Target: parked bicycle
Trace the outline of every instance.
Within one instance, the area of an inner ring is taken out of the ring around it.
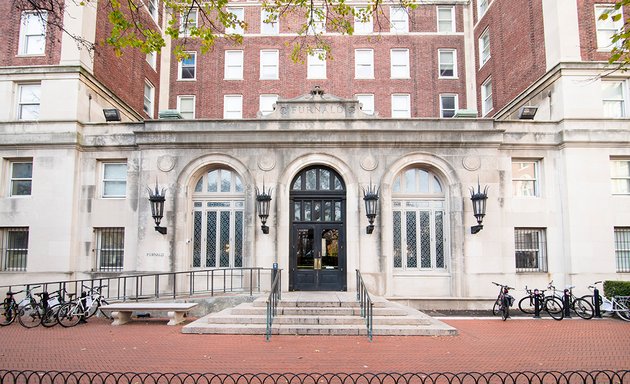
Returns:
[[[493,306],[493,315],[501,314],[502,320],[504,321],[510,317],[509,312],[509,308],[513,305],[515,298],[509,294],[509,290],[514,289],[514,288],[501,284],[494,282],[492,282],[494,285],[499,286],[499,293],[495,302]]]
[[[48,293],[44,292],[34,293],[33,290],[42,286],[27,287],[25,293],[25,298],[18,303],[18,314],[17,318],[19,323],[26,328],[33,328],[40,325],[47,311]],[[37,299],[35,296],[39,297],[39,302]]]
[[[525,291],[527,292],[527,296],[523,297],[519,302],[519,308],[523,313],[536,315],[536,305],[538,302],[538,314],[542,311],[547,312],[554,320],[561,320],[564,318],[564,314],[562,302],[553,296],[544,294],[546,290],[530,289],[525,285]]]
[[[630,296],[612,296],[608,298],[602,295],[598,295],[599,297],[598,301],[600,305],[600,315],[611,316],[615,314],[624,321],[630,321]],[[581,298],[595,306],[595,299],[594,294],[584,296]],[[587,287],[594,292],[596,285],[603,284],[603,281],[598,281]]]
[[[553,290],[553,295],[560,300],[563,304],[563,308],[565,308],[565,315],[567,315],[566,309],[564,305],[565,303],[565,297],[567,297],[570,310],[574,311],[580,318],[585,319],[591,319],[594,314],[594,309],[592,304],[588,301],[582,298],[577,297],[573,294],[572,290],[576,286],[570,286],[565,289],[561,292],[553,285],[553,281],[551,281],[547,287]]]
[[[25,291],[23,290],[16,292],[9,291],[7,291],[5,299],[3,301],[2,306],[0,309],[0,326],[7,326],[13,323],[17,319],[19,311],[18,304],[15,300],[15,295],[16,295]]]
[[[62,305],[57,312],[57,319],[60,325],[67,327],[72,327],[76,325],[80,322],[85,322],[88,318],[92,316],[99,310],[101,306],[109,304],[102,296],[101,291],[105,286],[93,287],[89,287],[84,285],[83,288],[88,290],[82,292],[81,296],[73,300],[74,293],[69,293],[70,300],[71,301]],[[110,318],[107,314],[101,310],[101,314],[105,317]]]

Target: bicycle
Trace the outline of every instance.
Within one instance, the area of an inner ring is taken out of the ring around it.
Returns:
[[[26,328],[33,328],[40,325],[47,311],[48,293],[46,292],[33,293],[32,291],[41,286],[30,287],[27,286],[25,298],[17,304],[19,310],[17,318],[19,323]],[[41,299],[38,302],[35,296],[37,296]]]
[[[64,287],[60,289],[52,292],[49,296],[47,303],[47,309],[43,318],[41,325],[45,327],[52,327],[58,324],[57,315],[58,311],[62,305],[66,302],[65,299],[67,292]]]
[[[101,291],[105,286],[94,287],[92,288],[84,285],[83,288],[85,288],[89,291],[83,291],[80,297],[74,300],[71,298],[76,294],[72,293],[69,293],[70,301],[62,305],[57,312],[57,322],[64,327],[72,327],[76,325],[80,322],[84,322],[98,311],[102,305],[107,305],[108,303],[102,296]],[[110,318],[106,313],[101,310],[101,314],[106,318]]]
[[[536,310],[536,301],[538,301],[538,314],[542,311],[546,312],[555,320],[561,320],[564,318],[564,314],[562,302],[553,296],[549,295],[545,296],[544,293],[547,290],[529,289],[525,285],[525,291],[527,292],[527,296],[523,297],[519,302],[518,306],[521,311],[526,314],[532,314],[537,315]]]
[[[493,306],[493,315],[497,315],[500,313],[503,321],[510,317],[509,313],[509,309],[513,304],[515,300],[513,296],[509,295],[509,290],[514,288],[494,282],[492,282],[494,285],[499,286],[499,293],[495,302]]]
[[[13,292],[9,290],[6,294],[6,296],[0,309],[0,326],[7,326],[13,323],[17,318],[19,311],[18,303],[15,300],[14,296],[25,291],[23,290],[17,292]]]
[[[559,299],[564,305],[565,303],[564,298],[568,296],[569,304],[569,308],[575,312],[580,318],[588,320],[592,318],[594,314],[594,309],[592,304],[588,301],[582,298],[577,297],[573,294],[572,290],[576,286],[570,286],[563,290],[563,294],[558,293],[558,291],[551,280],[548,286],[548,288],[552,289],[555,297]]]
[[[607,316],[611,316],[615,314],[624,321],[630,321],[630,296],[613,296],[608,298],[599,294],[600,312],[601,314]],[[595,306],[595,300],[594,295],[586,295],[581,298],[586,300],[594,306]],[[594,292],[596,284],[603,284],[603,281],[598,281],[587,287]]]

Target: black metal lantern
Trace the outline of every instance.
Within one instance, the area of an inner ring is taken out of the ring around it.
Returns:
[[[478,233],[483,227],[482,223],[486,212],[486,202],[488,197],[487,194],[488,186],[485,186],[482,193],[480,186],[478,181],[478,187],[476,193],[473,186],[471,189],[471,199],[473,207],[473,213],[477,221],[478,225],[472,226],[471,229],[471,233],[474,234]]]
[[[378,208],[379,192],[379,188],[374,185],[370,184],[367,189],[363,188],[363,199],[365,203],[366,213],[367,219],[368,217],[369,224],[366,228],[366,233],[369,234],[373,233],[374,227],[373,223],[377,215]]]
[[[256,186],[256,196],[258,215],[262,221],[261,229],[264,234],[269,234],[269,227],[265,225],[269,215],[270,207],[272,189],[265,190],[264,182],[261,192]]]
[[[147,188],[149,195],[149,199],[151,206],[152,216],[156,224],[155,229],[158,232],[162,234],[167,234],[167,228],[159,226],[162,218],[163,218],[164,205],[165,199],[165,190],[166,189],[162,188],[161,193],[158,188],[157,181],[154,192],[149,188]]]

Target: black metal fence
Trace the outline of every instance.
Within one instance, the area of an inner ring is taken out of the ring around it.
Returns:
[[[239,373],[223,374],[201,373],[126,373],[43,371],[16,371],[0,370],[0,384],[630,384],[630,371],[579,371],[557,372],[553,371],[537,372],[494,372],[478,373],[474,372],[460,373],[256,373]]]

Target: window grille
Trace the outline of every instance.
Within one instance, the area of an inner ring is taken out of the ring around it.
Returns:
[[[5,271],[26,271],[29,235],[29,228],[25,227],[10,227],[6,228],[0,228],[0,270]]]
[[[97,269],[100,271],[105,271],[110,272],[123,270],[124,249],[124,227],[110,227],[108,228],[99,228],[95,229],[97,237],[97,245],[96,249],[97,253]]]
[[[545,229],[535,228],[515,228],[514,232],[515,242],[515,259],[517,272],[547,272],[546,236]]]
[[[616,264],[616,268],[617,272],[630,272],[630,227],[618,227],[614,229],[615,245]]]

